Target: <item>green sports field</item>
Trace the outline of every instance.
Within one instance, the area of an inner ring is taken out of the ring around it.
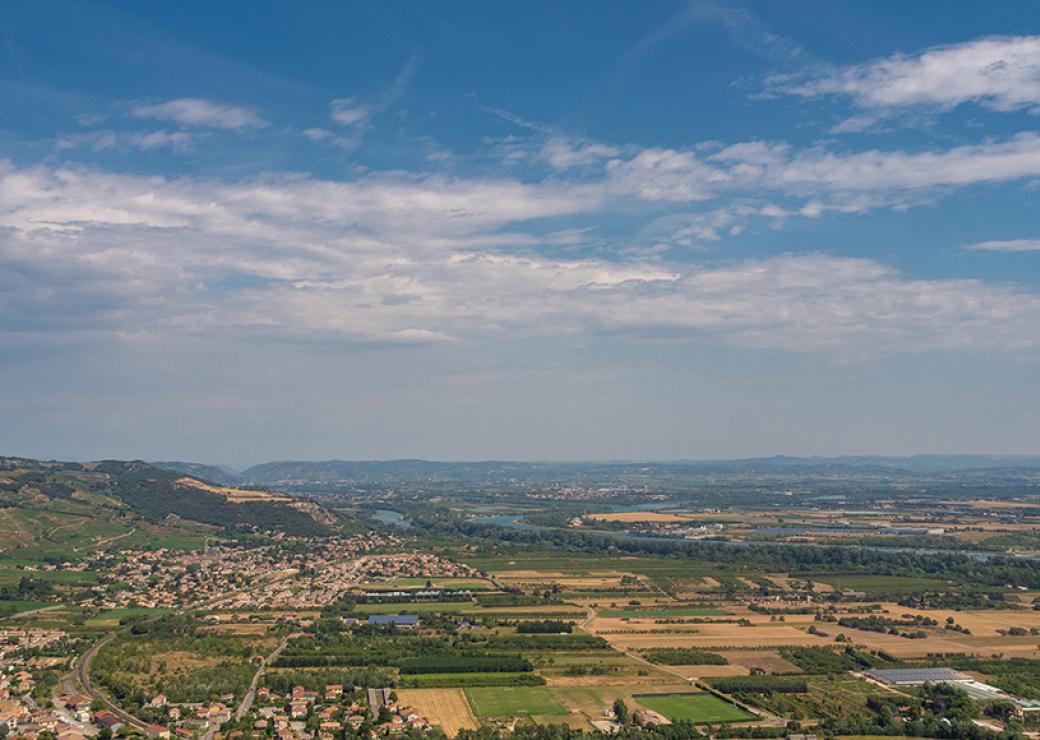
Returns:
[[[466,689],[466,694],[475,713],[479,718],[494,717],[510,717],[519,715],[542,716],[562,715],[568,713],[550,690],[543,687],[484,687]]]
[[[688,720],[697,723],[720,723],[752,720],[754,717],[706,692],[699,693],[685,693],[638,695],[633,697],[644,706],[663,715],[673,721]]]

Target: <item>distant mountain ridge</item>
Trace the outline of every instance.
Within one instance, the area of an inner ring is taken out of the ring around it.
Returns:
[[[263,485],[314,485],[351,482],[360,484],[433,481],[442,482],[471,482],[490,479],[559,480],[594,478],[605,476],[654,476],[669,477],[690,475],[725,474],[890,475],[952,474],[985,471],[1040,470],[1040,456],[950,455],[925,454],[904,457],[888,456],[795,457],[787,456],[725,460],[539,462],[505,461],[449,462],[410,459],[375,461],[354,461],[346,460],[269,462],[250,467],[240,473],[240,481]]]
[[[244,478],[232,469],[223,466],[181,461],[148,461],[149,465],[161,469],[179,472],[213,483],[228,486],[234,486],[242,483]]]

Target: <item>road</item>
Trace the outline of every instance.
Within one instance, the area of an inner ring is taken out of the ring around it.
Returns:
[[[90,680],[90,665],[100,650],[113,639],[129,630],[129,626],[112,631],[96,642],[77,660],[73,670],[73,674],[85,694],[101,702],[118,717],[128,724],[142,730],[147,727],[146,723],[121,709],[100,691],[93,686]],[[275,658],[284,648],[290,638],[295,635],[290,635],[269,655],[264,659],[253,680],[250,689],[236,713],[236,718],[241,718],[250,708],[260,679],[267,664]],[[271,580],[227,592],[229,593],[184,607],[177,612],[183,613],[212,606],[235,594],[256,589],[271,583]],[[359,558],[354,571],[355,578],[367,558]],[[203,740],[211,740],[217,728],[212,728],[203,736]],[[285,576],[273,580],[280,580],[291,576]]]
[[[85,694],[96,700],[101,701],[106,708],[127,724],[144,732],[148,725],[144,722],[118,707],[92,685],[90,674],[90,666],[100,649],[121,634],[130,628],[111,632],[93,644],[76,662],[74,669],[75,674]]]
[[[64,608],[64,604],[57,604],[50,606],[26,611],[18,612],[2,617],[0,617],[0,621],[7,620],[23,619],[26,617],[42,614],[52,611],[59,610]]]
[[[254,676],[249,688],[235,713],[235,718],[238,720],[242,719],[249,711],[253,703],[258,686],[267,666],[277,658],[280,653],[284,650],[290,640],[300,635],[297,633],[292,633],[283,638],[279,645],[267,656],[263,659]]]

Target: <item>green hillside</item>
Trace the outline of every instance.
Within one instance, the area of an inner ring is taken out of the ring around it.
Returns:
[[[6,557],[75,559],[80,553],[108,545],[124,547],[147,546],[200,547],[207,537],[235,532],[276,530],[295,535],[324,535],[340,529],[345,523],[341,517],[309,501],[276,494],[218,487],[176,471],[158,469],[143,462],[105,461],[94,463],[45,462],[18,458],[0,458],[0,552]]]

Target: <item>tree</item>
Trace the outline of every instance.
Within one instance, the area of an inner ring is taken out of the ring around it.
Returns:
[[[627,724],[630,717],[629,708],[623,699],[619,697],[613,703],[612,708],[617,721],[622,724]]]

